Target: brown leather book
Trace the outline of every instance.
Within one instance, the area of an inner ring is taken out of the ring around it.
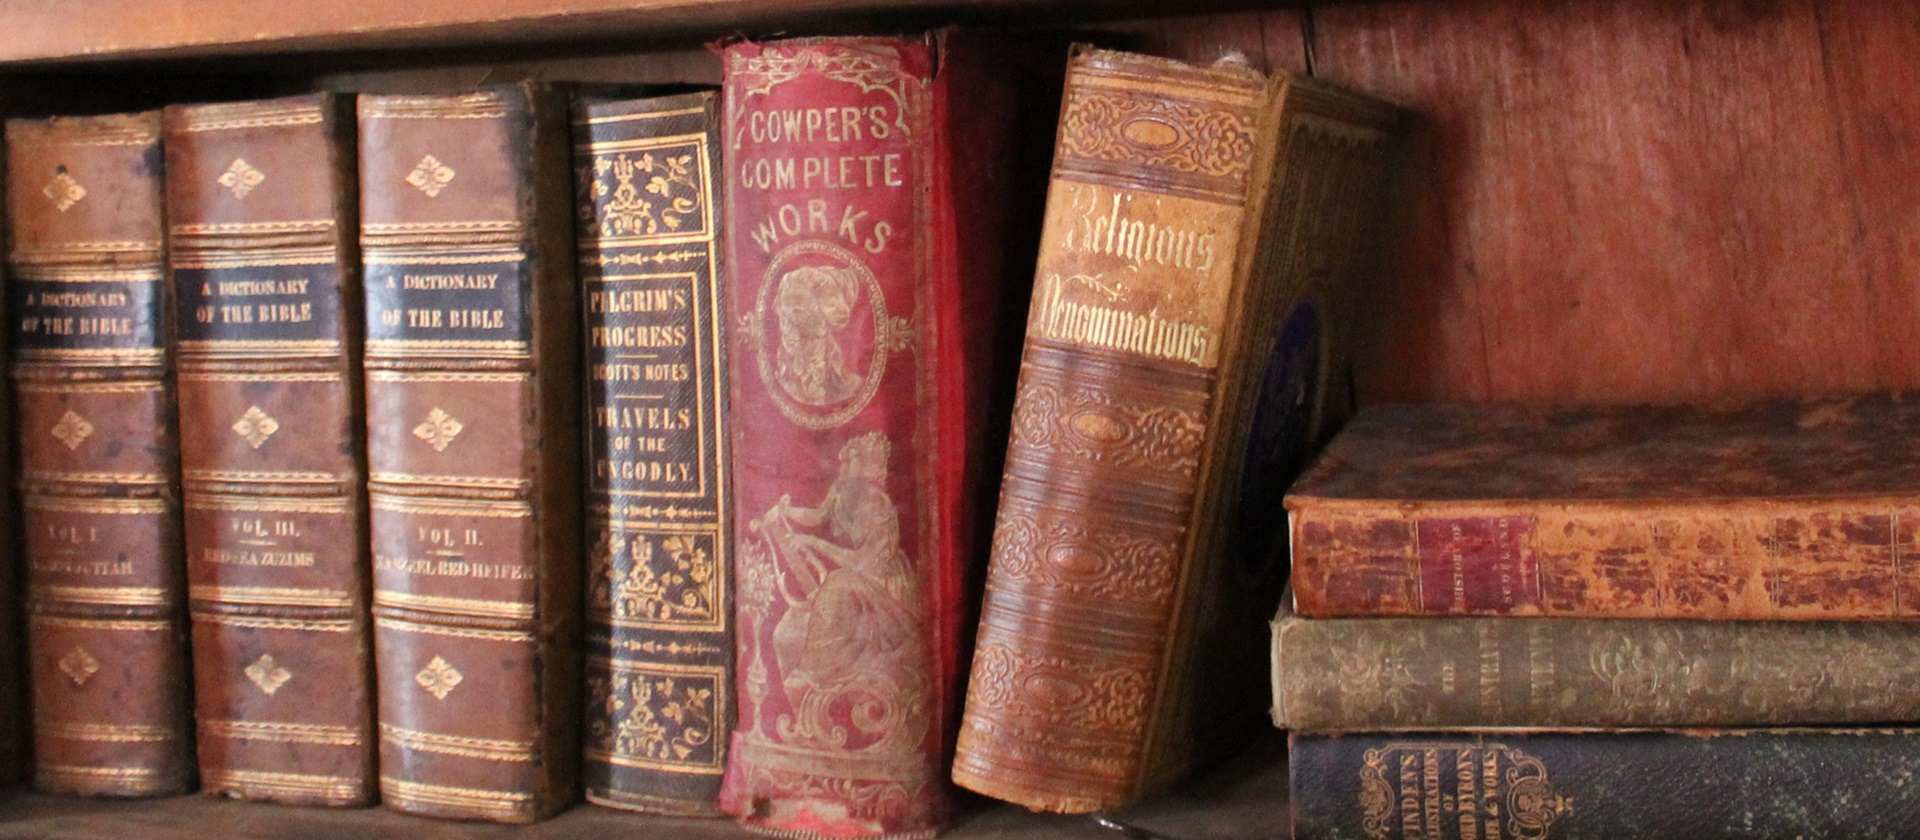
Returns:
[[[18,547],[21,512],[18,505],[14,445],[0,445],[0,791],[24,784],[30,776],[31,762],[28,682],[18,594],[23,581],[23,556]],[[4,265],[0,263],[0,324],[11,323],[13,287],[7,283]],[[0,430],[14,430],[11,389],[0,389]],[[0,341],[0,370],[5,370],[11,357],[11,340]],[[4,167],[0,167],[0,194],[4,194]],[[4,218],[0,218],[0,229],[4,229]]]
[[[18,405],[35,740],[35,787],[47,793],[158,797],[191,791],[194,777],[186,648],[186,593],[182,558],[173,380],[169,359],[172,336],[171,294],[164,276],[161,116],[158,111],[130,115],[7,121],[7,208],[13,293],[13,382]]]
[[[372,690],[361,391],[357,165],[350,98],[318,94],[257,102],[169,107],[165,116],[170,271],[175,289],[182,473],[200,766],[203,790],[211,794],[303,804],[358,806],[374,801]]]
[[[1350,321],[1388,179],[1398,113],[1391,107],[1298,78],[1265,76],[1237,63],[1198,67],[1138,55],[1080,48],[1071,60],[982,618],[953,776],[964,787],[1036,809],[1077,812],[1121,807],[1161,787],[1235,739],[1264,706],[1262,622],[1279,595],[1283,566],[1260,500],[1273,501],[1342,404],[1337,397]]]
[[[577,797],[581,530],[579,336],[565,96],[550,87],[530,84],[456,95],[360,97],[358,105],[366,318],[365,364],[382,796],[393,810],[439,817],[525,822],[551,815]]]
[[[668,814],[715,815],[734,707],[731,506],[725,375],[720,334],[721,216],[714,178],[720,171],[718,92],[639,99],[577,98],[574,104],[575,171],[580,179],[578,257],[585,318],[589,446],[587,530],[588,558],[584,741],[585,796],[597,804]]]
[[[1545,408],[1510,405],[1383,406],[1361,413],[1290,492],[1296,608],[1301,616],[1492,615],[1634,618],[1849,620],[1920,618],[1920,584],[1910,560],[1920,552],[1920,456],[1910,442],[1920,423],[1920,402],[1906,394],[1717,405]]]

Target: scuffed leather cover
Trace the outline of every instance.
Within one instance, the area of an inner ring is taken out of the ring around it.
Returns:
[[[1417,733],[1291,736],[1289,798],[1294,840],[1444,840],[1490,838],[1645,840],[1743,838],[1804,838],[1808,840],[1907,837],[1920,822],[1920,790],[1912,782],[1913,767],[1920,758],[1920,730],[1755,729],[1674,731]]]
[[[1346,329],[1367,262],[1371,200],[1385,188],[1396,111],[1380,103],[1232,64],[1203,68],[1144,56],[1081,48],[1071,60],[985,601],[953,778],[965,787],[1038,810],[1080,812],[1121,807],[1169,783],[1234,739],[1239,721],[1256,721],[1263,698],[1260,618],[1279,595],[1281,570],[1257,518],[1236,521],[1237,505],[1274,498],[1340,408],[1328,405],[1329,378],[1344,374]]]
[[[171,372],[171,296],[165,278],[160,112],[7,122],[13,362],[22,474],[35,741],[35,787],[43,792],[111,796],[162,796],[191,791],[194,780],[173,384]]]
[[[1902,394],[1706,406],[1545,408],[1506,405],[1381,407],[1361,413],[1290,493],[1296,606],[1301,615],[1491,615],[1725,619],[1876,619],[1920,617],[1920,572],[1911,564],[1920,514],[1920,456],[1909,443],[1920,416],[1920,402]]]
[[[578,291],[575,285],[566,101],[558,90],[529,84],[460,95],[360,97],[362,247],[365,255],[367,419],[382,796],[392,809],[431,816],[524,823],[551,815],[577,798],[579,691],[581,413]]]
[[[1374,730],[1514,726],[1557,727],[1724,726],[1861,724],[1920,719],[1920,622],[1708,622],[1681,620],[1434,618],[1303,619],[1284,607],[1274,624],[1272,678],[1276,727],[1305,730]]]
[[[373,804],[375,779],[360,347],[361,299],[356,162],[351,99],[316,94],[257,102],[171,107],[166,111],[167,193],[171,273],[175,287],[182,468],[202,789],[212,794],[299,804],[358,806]]]
[[[984,43],[932,36],[925,39],[853,38],[734,44],[723,49],[730,281],[726,300],[736,504],[739,715],[720,804],[754,829],[796,837],[926,837],[945,826],[951,806],[943,768],[957,712],[968,582],[977,579],[988,429],[996,363],[1010,348],[993,344],[1002,295],[1012,288],[1004,228],[1013,90]]]
[[[584,771],[587,799],[599,804],[659,813],[715,815],[734,709],[730,445],[722,341],[719,192],[719,100],[717,91],[641,99],[575,98],[574,107],[575,171],[580,180],[578,240],[589,371],[588,554]]]

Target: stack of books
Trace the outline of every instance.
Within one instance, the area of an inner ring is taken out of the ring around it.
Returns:
[[[1294,595],[1273,626],[1275,722],[1291,732],[1293,830],[1297,838],[1896,836],[1911,831],[1920,809],[1912,784],[1920,700],[1920,587],[1914,566],[1920,510],[1920,451],[1912,443],[1920,402],[1891,395],[1722,406],[1543,409],[1512,406],[1404,406],[1363,411],[1289,493]]]

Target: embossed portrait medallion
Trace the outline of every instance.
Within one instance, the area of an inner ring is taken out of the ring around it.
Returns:
[[[804,240],[782,249],[770,262],[757,298],[752,328],[759,372],[780,412],[793,422],[806,428],[823,429],[839,426],[860,412],[873,399],[885,372],[887,351],[894,342],[897,326],[889,320],[882,291],[873,274],[852,251],[825,240]]]

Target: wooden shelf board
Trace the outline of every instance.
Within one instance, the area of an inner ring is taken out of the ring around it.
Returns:
[[[743,840],[760,837],[725,821],[653,817],[582,804],[554,819],[523,827],[440,821],[397,814],[380,809],[338,810],[273,806],[193,796],[156,800],[81,800],[22,793],[0,800],[0,840],[59,837],[65,840],[210,840],[372,840],[405,836],[422,840],[611,840],[615,838],[658,838],[676,840]],[[1228,840],[1285,836],[1287,823],[1285,739],[1278,731],[1262,730],[1242,755],[1118,816],[1128,823],[1177,840]],[[975,799],[945,838],[949,840],[1120,840],[1125,836],[1097,825],[1085,816],[1032,814],[1018,807]]]

